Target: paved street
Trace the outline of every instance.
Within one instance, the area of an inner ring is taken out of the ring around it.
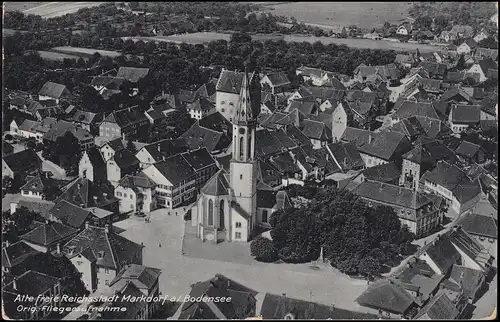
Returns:
[[[182,296],[189,293],[191,284],[213,277],[216,273],[220,273],[260,292],[269,292],[277,294],[285,293],[291,297],[306,300],[311,300],[340,308],[362,311],[367,309],[358,306],[354,301],[367,287],[366,282],[361,280],[352,280],[328,267],[321,270],[312,270],[309,264],[267,264],[254,261],[251,265],[239,264],[181,256],[182,236],[184,229],[183,215],[169,217],[164,209],[155,211],[150,215],[151,223],[145,223],[143,218],[133,217],[113,225],[126,230],[121,235],[138,243],[144,242],[143,264],[162,269],[162,274],[160,278],[160,290],[164,295],[175,296]]]
[[[43,161],[42,166],[42,170],[45,171],[49,171],[53,174],[53,178],[55,179],[64,180],[69,180],[73,178],[71,178],[66,176],[65,171],[65,170],[56,164],[50,161],[43,158],[42,155],[42,151],[38,151],[37,154],[42,160]]]

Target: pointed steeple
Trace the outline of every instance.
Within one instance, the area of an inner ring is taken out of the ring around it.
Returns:
[[[242,81],[240,93],[238,102],[236,108],[236,115],[233,121],[240,125],[247,125],[256,121],[257,115],[253,115],[255,114],[252,109],[252,103],[250,93],[250,79],[253,79],[253,77],[249,78],[246,65],[245,64],[245,69]]]

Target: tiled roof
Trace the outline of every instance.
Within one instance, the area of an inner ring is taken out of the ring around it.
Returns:
[[[275,154],[285,150],[285,146],[274,136],[272,131],[263,130],[255,132],[255,152],[256,156],[260,157]]]
[[[223,69],[221,73],[218,81],[216,86],[216,90],[220,92],[224,92],[236,94],[240,94],[243,77],[244,73],[240,72],[231,71],[229,70]],[[258,77],[257,73],[253,73],[251,77]],[[248,80],[251,82],[253,79]]]
[[[413,297],[401,286],[391,280],[383,279],[371,284],[366,291],[359,296],[356,300],[360,305],[391,312],[401,314],[405,313],[410,307],[419,301]]]
[[[447,101],[455,98],[457,95],[460,96],[467,101],[470,102],[472,101],[472,97],[460,86],[452,86],[441,96],[440,100],[443,101]]]
[[[280,86],[290,84],[290,82],[286,76],[283,72],[276,72],[274,73],[270,73],[266,75],[270,81],[273,87],[274,86]]]
[[[94,169],[99,168],[101,168],[105,166],[105,162],[103,158],[101,153],[98,148],[94,146],[93,148],[88,149],[84,152],[88,155],[90,163],[91,163],[94,168]]]
[[[427,117],[435,119],[441,119],[440,116],[436,110],[433,103],[429,102],[417,102],[405,100],[395,112],[392,116],[392,118],[397,119],[403,119],[408,118],[412,116],[418,116]]]
[[[451,268],[461,257],[460,253],[456,249],[450,241],[449,239],[445,238],[438,237],[434,242],[430,244],[425,248],[420,251],[425,251],[427,254],[435,263],[443,274],[446,274]]]
[[[380,182],[370,181],[365,181],[352,191],[354,193],[364,198],[393,205],[410,209],[417,210],[427,205],[432,205],[433,201],[424,194],[408,189],[394,185]],[[416,221],[417,217],[412,219]]]
[[[107,144],[111,148],[116,152],[121,150],[124,149],[125,149],[124,141],[120,138],[116,138],[105,143],[103,146]]]
[[[326,126],[324,123],[312,120],[307,119],[303,121],[302,129],[301,131],[309,138],[315,139],[318,140],[325,141],[331,138],[331,131],[328,131]]]
[[[58,219],[64,224],[76,228],[81,228],[91,213],[89,211],[79,207],[65,200],[62,200],[55,205],[49,212]]]
[[[67,90],[66,86],[56,83],[48,81],[42,87],[39,92],[39,95],[46,96],[58,99],[62,97],[64,93],[64,95],[68,95],[69,91]]]
[[[498,49],[495,49],[483,48],[480,47],[476,49],[474,56],[477,58],[491,58],[492,60],[496,60],[498,57]]]
[[[260,316],[266,320],[283,320],[287,314],[292,314],[294,319],[305,320],[324,320],[328,319],[337,320],[352,320],[377,319],[376,315],[351,311],[317,303],[300,300],[292,298],[286,296],[282,296],[266,293],[261,307]]]
[[[97,76],[92,79],[90,86],[102,86],[108,88],[106,89],[119,90],[121,85],[122,85],[125,80],[126,79],[122,77],[104,76]]]
[[[327,147],[320,147],[322,148],[313,150],[313,156],[317,164],[325,168],[325,175],[327,175],[335,173],[342,171],[341,170],[330,154],[330,153]],[[354,150],[357,152],[356,148],[354,146]]]
[[[459,218],[456,225],[460,225],[466,231],[470,234],[475,235],[484,236],[489,238],[493,238],[497,239],[498,235],[498,220],[493,217],[494,216],[487,214],[469,213]]]
[[[473,28],[473,27],[466,25],[454,25],[450,31],[449,32],[450,34],[454,34],[458,36],[458,34],[462,34],[462,37],[465,38],[469,38],[473,36],[474,29]]]
[[[269,161],[273,167],[274,166],[277,169],[283,174],[284,173],[294,173],[300,171],[300,169],[296,164],[288,152],[284,152],[277,155],[270,157]]]
[[[403,119],[399,122],[384,130],[387,131],[392,131],[402,133],[406,135],[410,140],[417,137],[421,135],[425,135],[426,133],[424,129],[416,117],[408,117],[410,118]]]
[[[444,290],[441,290],[424,306],[414,318],[415,319],[445,320],[453,320],[457,319],[460,313],[455,305],[449,298]]]
[[[149,68],[145,68],[125,67],[120,67],[117,73],[116,77],[123,78],[127,80],[132,83],[136,83],[141,79],[147,76],[149,72]]]
[[[235,319],[239,317],[235,313],[255,303],[255,298],[256,292],[238,283],[219,274],[214,278],[207,281],[197,283],[192,286],[190,294],[191,297],[201,297],[205,296],[214,298],[217,297],[232,297],[232,302],[222,302],[212,303],[218,308],[215,311],[203,301],[199,302],[184,302],[180,314],[179,319],[183,320],[190,319]]]
[[[307,145],[312,145],[312,144],[309,139],[300,129],[293,125],[289,125],[284,128],[285,132],[296,144],[300,146]]]
[[[10,268],[14,267],[20,264],[29,257],[34,255],[40,253],[40,252],[29,246],[25,242],[19,241],[15,243],[6,247],[2,247],[2,266]]]
[[[126,283],[130,282],[134,284],[138,289],[145,289],[149,290],[153,287],[155,282],[158,280],[161,273],[160,269],[145,266],[136,264],[130,264],[125,266],[119,271],[114,279],[110,282],[110,286],[113,286],[114,288],[121,289]]]
[[[387,183],[398,179],[401,175],[401,170],[396,166],[394,162],[390,162],[385,164],[379,165],[365,169],[363,172],[364,177],[369,180]]]
[[[136,319],[141,311],[145,311],[147,307],[147,303],[144,301],[136,301],[126,300],[128,296],[128,298],[139,298],[145,294],[132,282],[124,283],[121,288],[117,288],[115,294],[118,295],[118,299],[113,301],[105,304],[104,305],[110,308],[102,311],[100,318],[104,320],[131,320]]]
[[[144,122],[148,120],[144,113],[139,110],[138,105],[133,107],[125,108],[120,110],[116,110],[105,118],[104,122],[116,123],[119,127],[123,128],[133,124]]]
[[[302,100],[292,100],[290,104],[288,110],[291,111],[294,109],[296,109],[305,115],[313,114],[317,111],[317,106],[316,102],[300,99]]]
[[[150,118],[154,120],[158,120],[162,119],[166,117],[159,109],[153,109],[145,112]]]
[[[98,184],[87,179],[81,178],[76,178],[74,181],[70,182],[67,186],[62,189],[62,194],[54,201],[57,203],[62,200],[65,200],[76,205],[84,208],[93,207],[103,207],[119,201],[114,195],[111,188],[104,184]]]
[[[359,153],[354,142],[347,143],[337,142],[328,145],[328,149],[332,155],[339,164],[342,170],[342,171],[346,172],[350,170],[357,169],[361,168],[365,166],[364,162]]]
[[[490,69],[495,70],[499,69],[498,68],[497,64],[490,58],[486,59],[484,59],[479,61],[478,63],[480,67],[484,74],[488,74],[487,73]]]
[[[23,185],[20,189],[21,191],[25,190],[30,191],[43,193],[45,189],[46,188],[56,184],[53,179],[48,177],[48,172],[42,173],[40,171],[36,173],[34,177],[28,178],[26,179],[28,179],[25,185]]]
[[[346,94],[344,90],[337,89],[329,87],[304,86],[299,87],[299,91],[302,91],[303,97],[311,97],[318,100],[322,103],[326,100],[331,99],[338,101],[342,99]]]
[[[128,169],[132,167],[138,166],[140,162],[137,158],[133,153],[126,149],[122,149],[120,150],[115,152],[115,153],[111,159],[115,162],[118,167],[123,170]]]
[[[60,137],[64,136],[68,132],[72,134],[78,141],[87,140],[94,136],[88,131],[73,124],[73,123],[61,120],[56,123],[45,133],[43,137],[45,140],[56,141]]]
[[[365,153],[385,160],[389,160],[393,158],[400,149],[406,145],[409,147],[410,146],[408,138],[404,134],[396,132],[387,132],[372,133],[372,142],[364,142],[360,144],[357,143],[358,149],[361,153]]]
[[[481,148],[481,146],[467,141],[462,141],[458,147],[456,148],[455,152],[459,155],[471,158],[475,156]]]
[[[34,150],[30,149],[25,149],[25,150],[3,157],[3,160],[14,173],[21,173],[27,174],[36,170],[41,169],[42,165],[42,161],[35,152]]]
[[[227,147],[231,141],[223,139],[224,135],[222,132],[215,131],[201,126],[198,121],[179,137],[182,140],[183,144],[180,141],[176,141],[176,143],[187,146],[191,149],[196,149],[204,147],[211,152],[217,149]]]
[[[195,173],[193,169],[190,164],[179,154],[168,158],[163,161],[154,164],[153,166],[170,182],[174,185],[178,184],[182,181],[194,177]]]
[[[449,278],[452,281],[459,285],[464,296],[473,299],[475,294],[478,290],[485,282],[485,277],[484,273],[480,270],[458,265],[453,265]]]
[[[57,242],[76,233],[78,230],[69,226],[55,222],[45,223],[38,222],[34,221],[32,225],[33,229],[20,237],[22,240],[39,245],[48,246],[52,245]]]
[[[15,289],[12,282],[5,286],[4,291],[25,295],[37,297],[37,296],[50,289],[54,290],[54,285],[61,281],[60,279],[49,275],[34,271],[30,270],[16,277],[16,287]]]
[[[44,219],[49,219],[50,215],[50,209],[54,206],[54,202],[27,197],[19,196],[19,199],[16,198],[18,208],[24,207],[31,211],[35,212],[41,215]]]
[[[458,104],[453,106],[452,105],[451,115],[452,113],[451,120],[454,123],[478,123],[480,119],[480,105],[462,105]]]
[[[277,191],[269,190],[257,190],[257,207],[260,208],[273,208],[276,204],[276,197]]]
[[[356,68],[354,72],[355,76],[359,73],[362,77],[368,77],[375,74],[378,74],[385,78],[393,80],[395,80],[399,79],[400,75],[400,74],[397,68],[392,64],[393,65],[377,66],[371,66],[361,65]]]
[[[207,195],[218,196],[223,195],[227,195],[229,190],[229,183],[226,179],[225,174],[225,170],[221,169],[209,179],[205,185],[201,188],[201,192]]]
[[[90,226],[82,231],[61,247],[61,252],[69,258],[76,256],[84,251],[91,252],[96,260],[96,265],[116,269],[121,268],[124,262],[130,261],[133,256],[142,251],[143,246],[137,244],[111,231],[106,233],[106,228]]]
[[[196,171],[206,168],[210,166],[216,165],[216,161],[211,155],[206,148],[201,148],[196,150],[182,153],[183,158],[187,161],[190,166]]]
[[[119,186],[130,188],[140,187],[143,188],[152,188],[156,185],[152,180],[145,176],[140,174],[140,175],[136,176],[128,175],[124,176],[119,182]]]
[[[207,112],[212,110],[215,109],[215,105],[207,99],[205,98],[199,98],[189,105],[189,108],[198,111]]]
[[[447,68],[446,64],[431,62],[425,61],[420,63],[420,66],[424,68],[431,76],[444,76],[446,72]]]
[[[448,231],[446,234],[450,241],[459,248],[468,256],[484,267],[486,262],[490,256],[488,252],[476,239],[471,236],[461,227],[457,226]]]

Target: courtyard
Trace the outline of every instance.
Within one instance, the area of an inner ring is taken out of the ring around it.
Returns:
[[[124,230],[121,235],[138,243],[143,243],[145,247],[143,251],[143,264],[149,266],[162,269],[162,273],[160,277],[160,292],[167,296],[182,297],[190,293],[190,287],[193,283],[211,278],[218,272],[259,292],[268,292],[276,294],[286,293],[287,296],[304,300],[310,300],[339,308],[364,312],[368,312],[365,308],[358,306],[355,300],[367,287],[367,281],[352,279],[330,267],[323,267],[319,270],[310,269],[311,264],[268,264],[246,259],[244,265],[242,259],[246,254],[240,255],[236,262],[227,262],[230,253],[250,248],[248,244],[219,244],[217,251],[226,254],[216,257],[222,260],[211,260],[209,254],[216,251],[208,247],[213,245],[204,244],[201,248],[191,247],[188,256],[182,256],[183,235],[185,231],[184,213],[179,210],[177,216],[173,212],[170,216],[165,208],[152,212],[149,216],[149,224],[143,218],[131,217],[123,221],[115,223],[114,226]],[[206,253],[202,257],[199,253]]]

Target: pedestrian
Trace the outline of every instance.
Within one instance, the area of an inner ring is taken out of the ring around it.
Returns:
[[[160,242],[159,245],[160,249],[162,247]]]

